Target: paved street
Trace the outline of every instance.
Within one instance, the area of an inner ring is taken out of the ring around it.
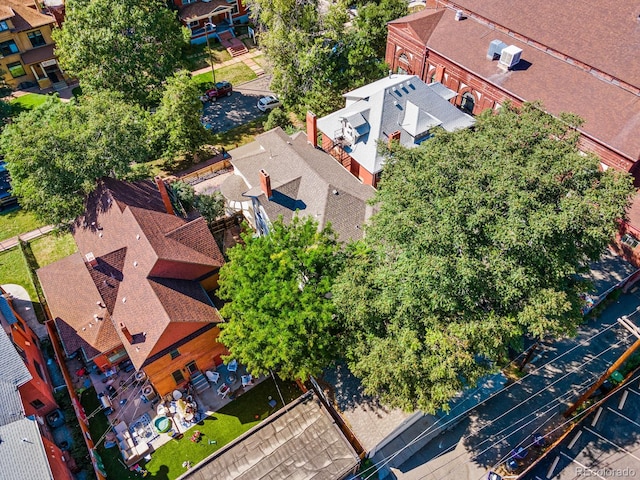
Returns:
[[[263,75],[255,80],[236,86],[234,84],[234,93],[229,97],[223,97],[215,101],[206,103],[204,109],[202,120],[206,127],[210,129],[215,133],[228,131],[233,128],[246,123],[266,114],[258,110],[257,105],[258,100],[262,97],[274,93],[269,90],[269,86],[271,79],[271,75]]]
[[[640,384],[640,373],[631,380],[600,407],[584,419],[579,427],[573,430],[567,438],[551,452],[527,475],[528,479],[541,480],[552,479],[565,480],[585,478],[610,479],[619,478],[640,478]]]
[[[392,470],[399,480],[466,480],[480,480],[486,477],[487,471],[506,461],[513,449],[521,445],[529,445],[535,433],[547,435],[557,428],[557,433],[561,431],[560,425],[566,421],[561,414],[572,401],[605,371],[608,367],[633,341],[630,334],[616,323],[617,318],[635,311],[640,302],[640,298],[635,294],[622,295],[618,302],[609,307],[599,319],[581,328],[577,338],[545,343],[544,350],[531,362],[536,368],[519,382],[508,387],[474,410],[453,429],[441,435],[416,452],[411,458]],[[533,448],[529,456],[534,456]],[[459,412],[452,412],[454,417]]]

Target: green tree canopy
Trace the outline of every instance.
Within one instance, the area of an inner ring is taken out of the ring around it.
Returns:
[[[172,158],[178,155],[190,155],[213,139],[211,133],[205,129],[200,120],[202,113],[202,103],[199,99],[201,93],[198,86],[193,80],[189,71],[182,70],[167,79],[160,105],[150,122],[151,134],[158,155],[167,158]]]
[[[152,105],[160,99],[160,88],[164,80],[175,72],[182,63],[182,49],[187,43],[188,35],[181,26],[175,13],[167,9],[163,1],[157,0],[69,0],[66,4],[65,21],[62,28],[52,33],[56,44],[56,53],[63,69],[80,80],[84,90],[115,90],[120,92],[128,99],[143,105]]]
[[[332,291],[339,311],[347,322],[348,358],[352,371],[361,378],[367,392],[379,395],[390,405],[433,412],[445,405],[457,392],[474,384],[506,356],[508,346],[518,346],[524,334],[536,336],[571,334],[582,320],[580,292],[586,287],[575,278],[589,260],[599,258],[617,230],[617,219],[623,218],[633,190],[629,175],[609,170],[602,172],[594,155],[581,156],[576,147],[578,135],[569,122],[577,121],[567,115],[558,120],[544,113],[539,105],[526,105],[520,110],[506,104],[498,115],[487,111],[477,119],[476,129],[450,133],[442,132],[413,150],[394,145],[388,152],[381,184],[375,199],[381,206]]]
[[[235,357],[247,366],[250,373],[261,374],[275,369],[281,377],[289,379],[305,379],[310,375],[318,374],[336,355],[338,327],[334,318],[335,310],[329,294],[340,264],[340,251],[334,234],[328,227],[319,232],[317,223],[310,219],[301,220],[296,217],[287,227],[280,219],[273,223],[268,236],[254,237],[251,231],[243,235],[244,244],[240,244],[229,250],[229,261],[220,271],[220,297],[230,301],[220,310],[227,323],[222,324],[220,339]]]
[[[43,104],[18,116],[13,122],[7,126],[0,137],[0,148],[5,157],[12,179],[12,189],[23,207],[33,211],[43,221],[54,224],[63,224],[72,220],[82,212],[84,196],[95,189],[97,179],[106,176],[125,179],[132,171],[132,163],[148,161],[145,113],[140,108],[127,104],[118,94],[105,92],[83,96],[81,104],[65,103],[53,97]]]
[[[248,0],[258,21],[266,27],[260,35],[260,42],[273,66],[273,78],[272,87],[287,106],[297,108],[301,114],[310,109],[320,116],[343,106],[341,94],[350,89],[358,87],[378,79],[386,74],[387,68],[383,60],[386,37],[386,22],[406,14],[407,8],[405,0],[387,0],[366,3],[359,9],[359,13],[351,27],[346,27],[347,15],[347,1],[334,2],[325,13],[319,13],[317,0],[301,3],[294,0]]]

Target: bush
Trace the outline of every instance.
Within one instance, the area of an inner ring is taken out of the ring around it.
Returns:
[[[276,108],[270,112],[267,119],[263,124],[265,132],[277,127],[281,127],[284,131],[293,126],[288,114],[281,108]]]

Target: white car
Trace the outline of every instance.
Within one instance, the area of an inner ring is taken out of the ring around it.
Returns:
[[[281,103],[277,97],[273,96],[265,96],[260,99],[257,104],[257,107],[260,111],[265,112],[269,111],[281,106]]]

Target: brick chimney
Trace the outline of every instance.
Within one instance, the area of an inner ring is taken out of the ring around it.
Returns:
[[[315,148],[317,145],[318,130],[317,127],[317,118],[315,114],[308,110],[306,116],[307,138],[308,142],[312,144]]]
[[[157,175],[154,180],[155,180],[158,189],[164,204],[166,210],[169,214],[173,215],[175,214],[167,189],[166,185],[162,179]]]
[[[260,169],[260,181],[262,190],[269,199],[272,198],[272,192],[270,176],[264,169]]]
[[[129,344],[133,344],[133,337],[124,323],[120,322],[119,325],[122,333],[125,337],[129,343]]]
[[[389,135],[388,140],[388,144],[389,148],[392,148],[392,142],[399,142],[401,137],[401,131],[398,130]]]
[[[97,260],[92,252],[88,252],[85,256],[86,263],[88,263],[91,267],[95,267],[98,265],[98,261]]]

